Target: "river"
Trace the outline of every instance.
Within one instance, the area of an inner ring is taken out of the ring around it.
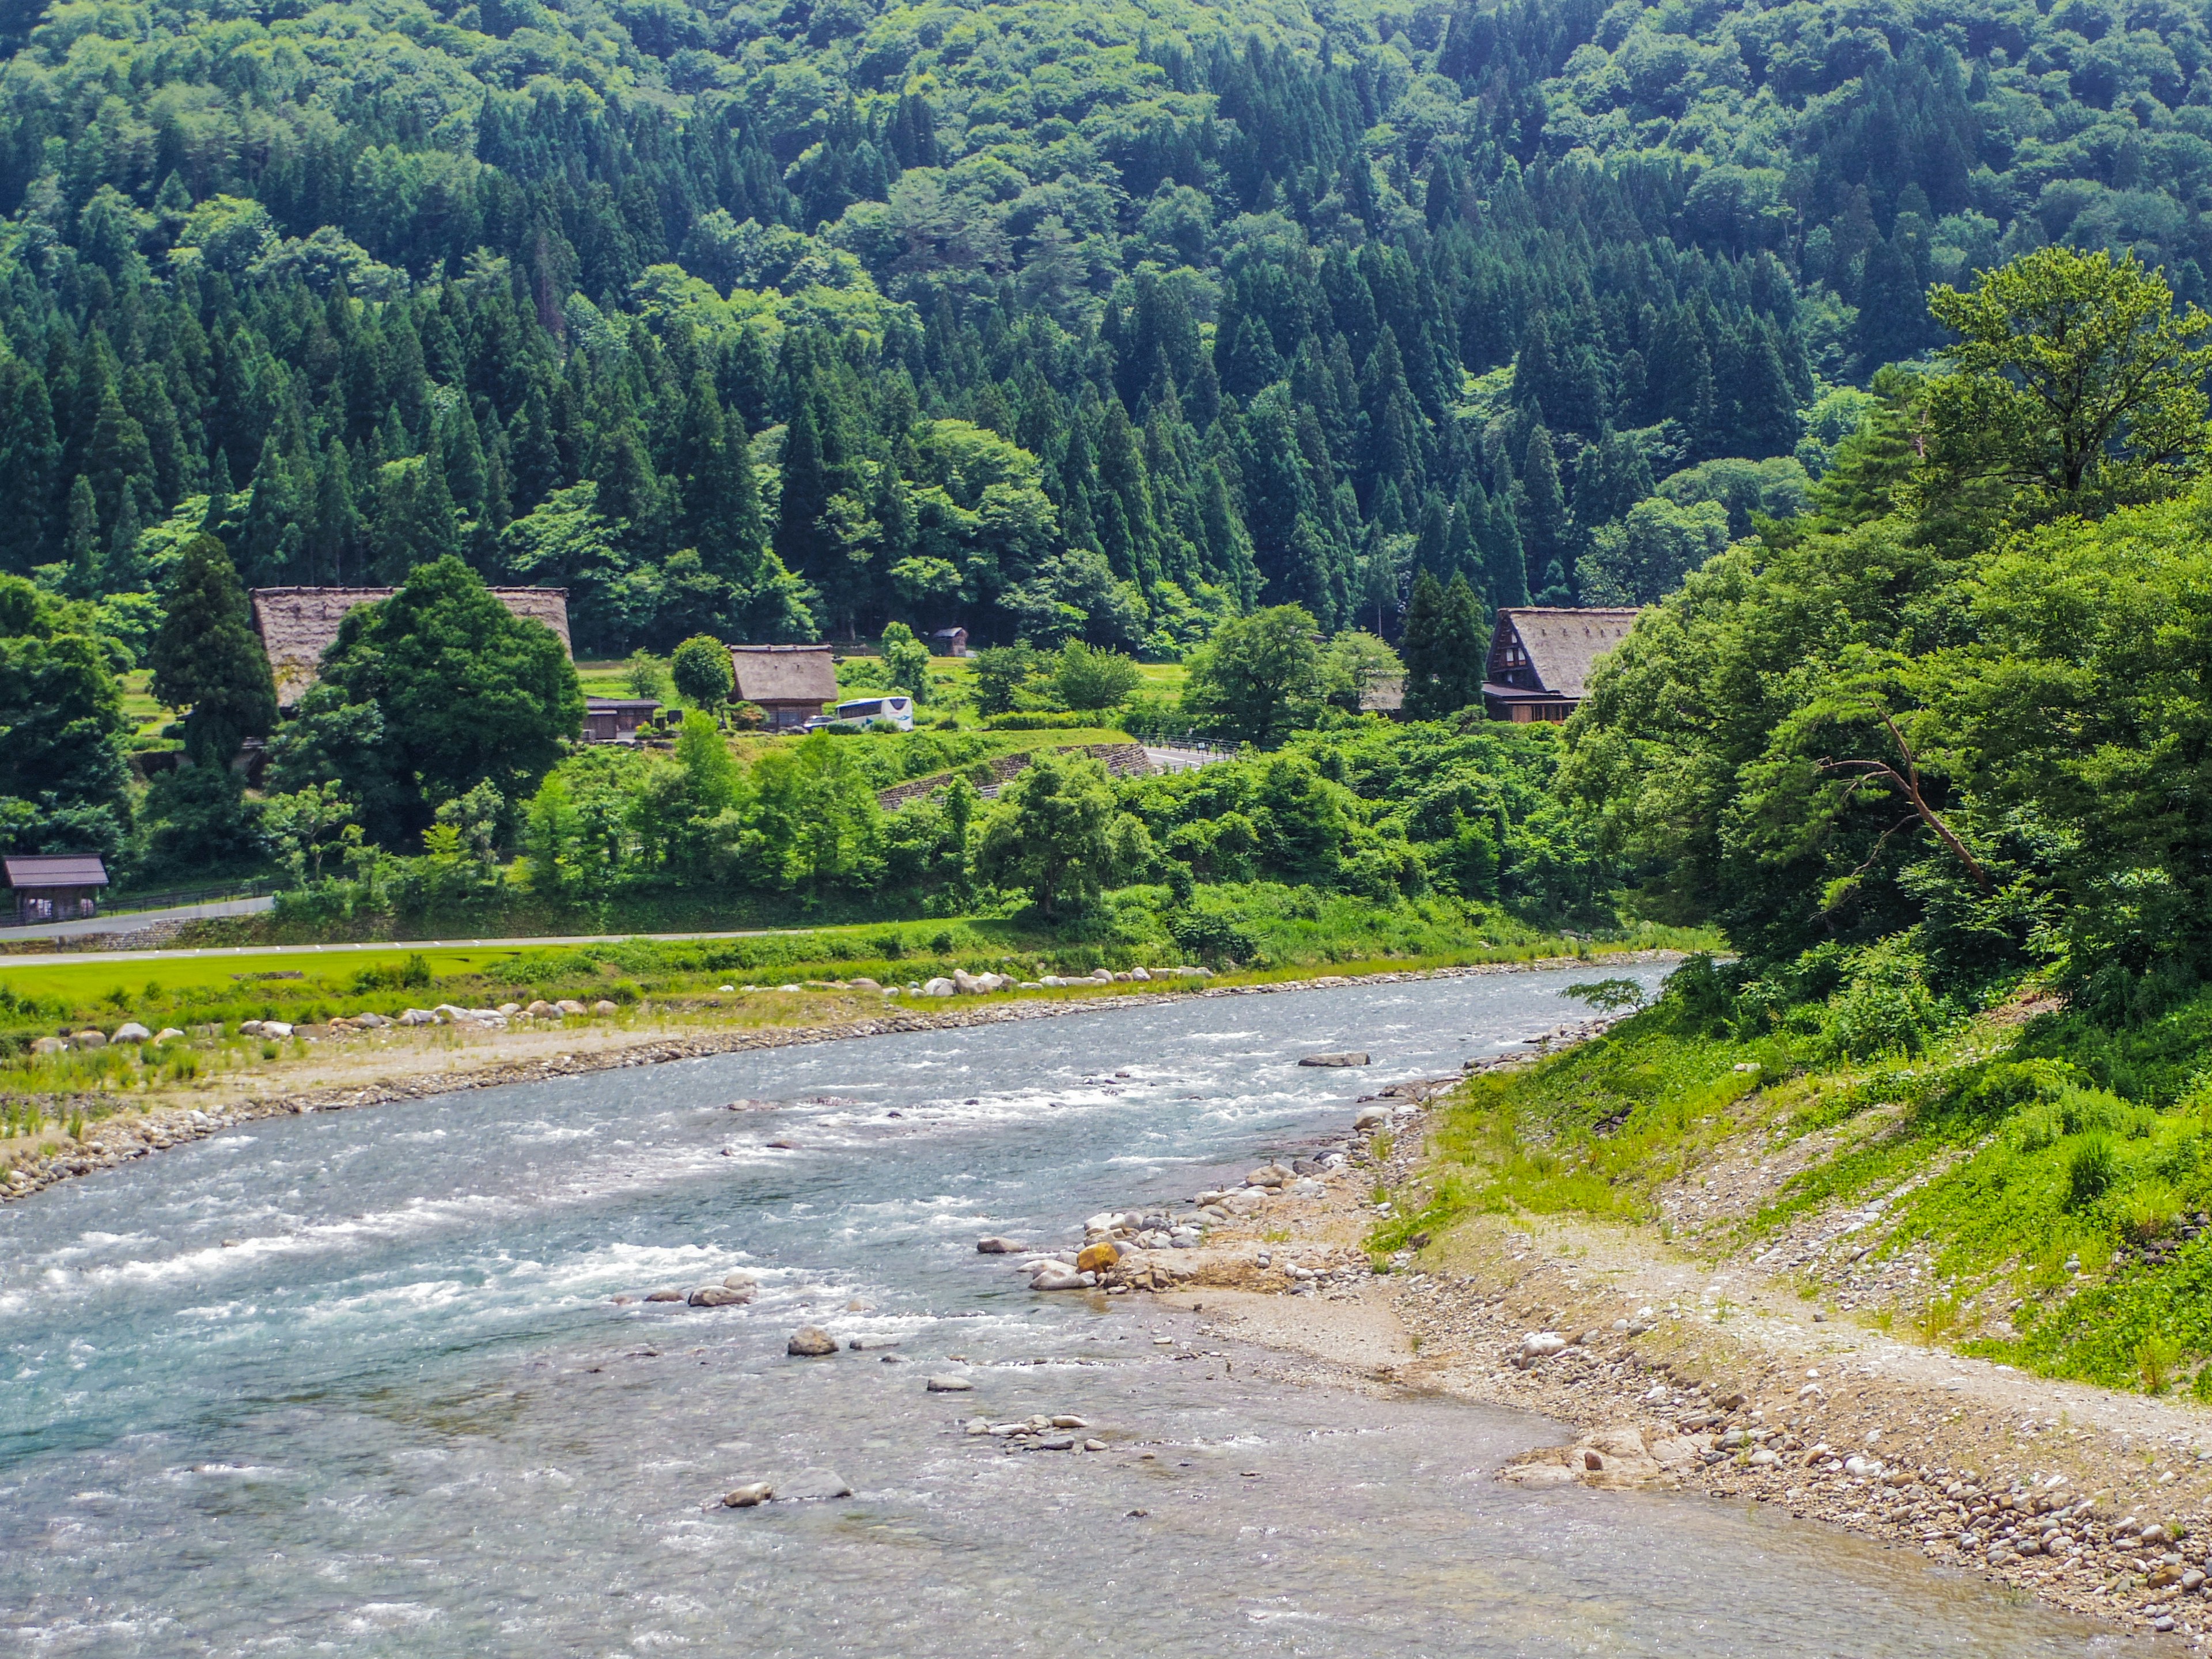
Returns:
[[[0,1653],[46,1656],[1069,1655],[1868,1656],[2085,1654],[2119,1643],[1909,1555],[1741,1507],[1683,1495],[1516,1492],[1488,1479],[1501,1457],[1549,1436],[1529,1417],[1417,1397],[1382,1401],[1291,1383],[1147,1298],[1039,1295],[973,1242],[990,1231],[1062,1243],[1098,1207],[1176,1200],[1348,1120],[1352,1097],[1394,1077],[1443,1073],[1577,1012],[1557,993],[1577,975],[1522,973],[1119,1008],[1036,1022],[750,1053],[260,1122],[0,1209]],[[960,1422],[1079,1413],[1108,1452],[1008,1454]],[[823,1468],[851,1483],[851,1498],[731,1512],[709,1505],[738,1482]],[[752,1305],[710,1312],[612,1300],[743,1270],[762,1281]],[[794,1360],[784,1340],[802,1322],[900,1346]],[[1297,1068],[1298,1054],[1347,1047],[1373,1053],[1370,1072]],[[925,1394],[927,1375],[966,1365],[975,1393]]]

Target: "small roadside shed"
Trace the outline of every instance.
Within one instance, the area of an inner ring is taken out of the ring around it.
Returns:
[[[966,629],[956,626],[938,629],[930,635],[929,645],[933,654],[963,659],[969,654],[969,636]]]
[[[583,744],[635,743],[639,728],[650,723],[662,705],[655,699],[588,697],[581,732]]]
[[[735,683],[733,699],[753,703],[763,710],[770,731],[794,730],[821,714],[838,696],[832,649],[827,645],[747,645],[731,647]]]
[[[31,925],[96,916],[100,890],[110,884],[102,859],[94,854],[15,854],[0,860],[12,900],[15,925]]]

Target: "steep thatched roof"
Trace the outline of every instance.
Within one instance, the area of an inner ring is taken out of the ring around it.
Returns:
[[[835,667],[830,646],[764,645],[731,647],[735,678],[735,698],[763,705],[800,703],[818,706],[834,701],[837,696]]]
[[[321,656],[336,638],[344,617],[356,608],[388,599],[398,590],[390,587],[279,587],[253,589],[250,595],[255,626],[269,658],[281,701],[289,703],[314,683]],[[494,588],[489,591],[515,617],[540,623],[552,630],[568,650],[571,643],[564,588]]]
[[[1535,682],[1532,686],[1518,676],[1507,682],[1520,689],[1548,692],[1563,698],[1579,700],[1585,696],[1588,677],[1596,663],[1627,637],[1639,612],[1636,607],[1613,608],[1510,608],[1498,611],[1489,674],[1493,682],[1506,680],[1498,670],[1509,629],[1518,640]]]

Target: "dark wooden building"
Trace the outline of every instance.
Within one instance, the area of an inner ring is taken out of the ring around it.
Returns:
[[[15,855],[0,859],[11,899],[13,919],[16,925],[30,925],[82,919],[97,915],[100,890],[109,884],[102,859],[92,854]]]
[[[963,659],[969,654],[969,635],[965,628],[950,627],[935,630],[929,637],[929,646],[933,654]]]
[[[766,713],[768,728],[772,731],[796,730],[823,714],[824,707],[838,697],[834,660],[829,646],[781,645],[749,645],[731,647],[735,680],[734,699],[756,704]]]
[[[1588,678],[1596,663],[1625,639],[1640,612],[1634,607],[1616,608],[1508,608],[1497,612],[1483,686],[1485,705],[1491,718],[1516,721],[1565,721],[1584,696]]]
[[[585,744],[635,743],[640,728],[648,725],[662,706],[654,699],[588,697],[580,737]]]

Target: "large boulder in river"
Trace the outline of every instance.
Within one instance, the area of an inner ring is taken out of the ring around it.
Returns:
[[[112,1035],[111,1040],[118,1043],[148,1041],[151,1038],[152,1033],[145,1025],[132,1020],[118,1026]]]
[[[691,1290],[688,1298],[689,1306],[701,1308],[717,1308],[743,1305],[752,1300],[753,1291],[723,1285],[708,1285]]]
[[[1364,1051],[1340,1051],[1304,1056],[1297,1063],[1302,1067],[1360,1067],[1371,1064],[1370,1054]]]
[[[810,1325],[800,1328],[787,1341],[787,1353],[793,1357],[827,1357],[838,1352],[838,1341],[823,1328]]]
[[[921,987],[921,994],[931,997],[947,997],[954,995],[957,988],[953,980],[939,976],[931,978]]]

